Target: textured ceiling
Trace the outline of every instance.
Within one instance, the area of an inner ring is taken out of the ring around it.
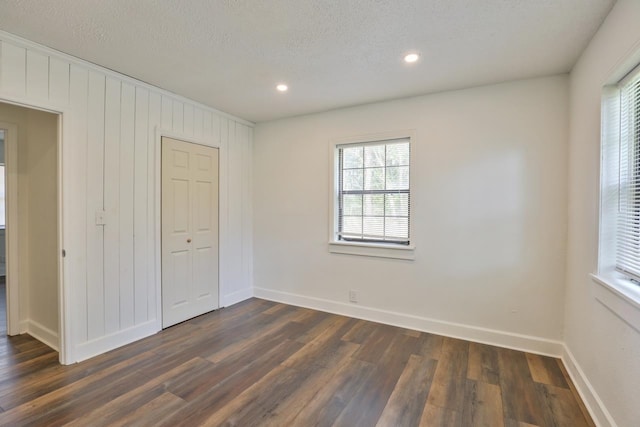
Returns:
[[[150,83],[251,121],[261,121],[377,101],[517,79],[568,72],[616,0],[90,0],[0,0],[0,29],[4,30]],[[420,51],[421,60],[410,67],[401,60],[407,51]],[[289,92],[282,94],[275,91],[275,84],[282,81],[290,86]]]

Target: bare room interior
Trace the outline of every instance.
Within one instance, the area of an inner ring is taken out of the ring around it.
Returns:
[[[475,426],[639,426],[640,408],[636,404],[640,367],[640,0],[603,0],[204,1],[142,1],[18,0],[0,4],[0,425]]]

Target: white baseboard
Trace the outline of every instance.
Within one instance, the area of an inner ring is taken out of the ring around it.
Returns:
[[[544,338],[461,324],[401,313],[328,300],[261,288],[254,288],[254,296],[265,299],[342,315],[431,333],[533,353],[557,357],[562,356],[564,347],[562,342]]]
[[[580,396],[596,425],[600,427],[616,427],[618,426],[591,384],[585,374],[569,349],[565,344],[563,347],[563,352],[561,358]]]
[[[77,346],[74,352],[75,358],[75,362],[79,362],[128,344],[159,332],[156,319],[141,324],[83,343]]]
[[[26,333],[50,347],[55,350],[59,352],[59,338],[58,333],[48,328],[33,320],[29,319],[20,322],[20,333]]]
[[[221,297],[221,302],[220,307],[227,307],[250,298],[253,296],[253,290],[254,289],[250,288],[245,289],[228,294]]]

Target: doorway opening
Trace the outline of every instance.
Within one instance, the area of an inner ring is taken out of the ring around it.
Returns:
[[[54,349],[60,351],[59,269],[58,176],[59,114],[4,103],[0,103],[0,227],[0,282],[4,275],[4,288],[0,285],[0,336],[28,334]]]

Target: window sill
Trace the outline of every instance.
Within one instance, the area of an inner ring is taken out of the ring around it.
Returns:
[[[359,243],[355,242],[341,242],[331,241],[329,244],[329,252],[334,253],[354,255],[395,259],[414,260],[415,258],[414,252],[416,247],[412,246],[404,246],[384,244]]]
[[[607,275],[601,275],[591,274],[591,278],[597,286],[594,286],[594,294],[596,299],[610,310],[616,315],[636,330],[640,332],[640,286],[633,283],[618,273],[614,272]]]

